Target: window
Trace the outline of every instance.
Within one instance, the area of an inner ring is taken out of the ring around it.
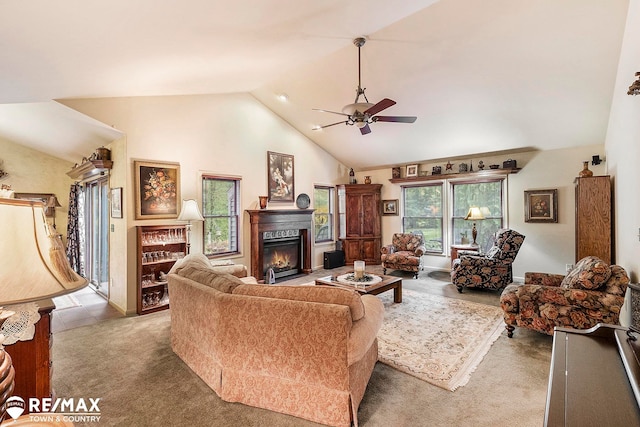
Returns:
[[[239,194],[240,178],[202,175],[202,201],[204,222],[203,231],[204,254],[208,256],[217,256],[235,254],[239,253]]]
[[[443,183],[440,182],[431,184],[419,186],[403,187],[403,232],[422,233],[424,240],[427,252],[438,253],[443,253]]]
[[[503,179],[482,181],[466,182],[451,182],[452,200],[452,215],[451,219],[452,243],[461,243],[464,236],[469,243],[473,242],[472,233],[473,221],[463,220],[472,206],[479,207],[485,219],[476,221],[477,237],[477,242],[482,251],[486,251],[493,243],[493,236],[497,230],[503,227]]]
[[[315,243],[333,241],[333,236],[334,222],[333,218],[334,210],[333,196],[335,188],[327,186],[314,186],[314,227]]]

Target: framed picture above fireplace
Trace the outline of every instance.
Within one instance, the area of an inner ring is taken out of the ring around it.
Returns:
[[[269,202],[294,202],[294,156],[275,152],[267,151],[268,188]]]

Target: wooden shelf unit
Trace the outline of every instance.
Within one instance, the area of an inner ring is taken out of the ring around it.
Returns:
[[[518,173],[522,168],[512,168],[510,169],[487,169],[475,172],[459,173],[446,173],[434,175],[410,177],[398,178],[392,178],[388,180],[392,183],[406,183],[439,180],[453,178],[468,178],[477,179],[486,176],[488,177],[496,175],[505,175]]]
[[[186,225],[155,225],[153,226],[137,226],[137,308],[137,314],[147,314],[169,308],[168,284],[160,280],[160,272],[167,274],[177,260],[186,255]],[[148,239],[155,234],[156,239]],[[152,280],[146,280],[151,276]]]
[[[380,206],[382,184],[349,184],[337,186],[338,195],[339,239],[342,241],[346,264],[351,264],[356,260],[362,260],[369,264],[381,264],[381,211]]]

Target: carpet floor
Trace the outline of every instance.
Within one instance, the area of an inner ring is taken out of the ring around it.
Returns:
[[[170,310],[143,316],[115,319],[54,334],[53,347],[53,385],[57,398],[100,398],[101,426],[162,426],[184,425],[245,427],[250,426],[312,426],[317,424],[293,417],[235,403],[224,402],[170,350]],[[381,363],[376,365],[359,410],[360,425],[365,427],[414,426],[541,426],[543,419],[552,342],[551,337],[526,330],[517,329],[513,339],[508,339],[504,330],[476,369],[467,384],[453,393]],[[467,290],[460,295],[448,280],[448,275],[438,272],[422,272],[417,280],[403,274],[403,288],[419,294],[438,295],[498,307],[499,293]],[[326,270],[298,279],[300,284],[326,274]],[[96,422],[76,425],[96,426]]]

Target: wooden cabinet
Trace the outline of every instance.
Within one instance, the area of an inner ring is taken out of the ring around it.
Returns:
[[[137,314],[145,314],[169,308],[169,298],[167,281],[164,277],[179,258],[186,256],[186,225],[158,225],[156,226],[137,226],[137,250],[138,256],[137,267]]]
[[[575,246],[576,262],[587,256],[596,256],[610,264],[615,262],[613,251],[613,233],[612,196],[612,189],[609,175],[580,178],[576,178],[575,194],[576,198],[575,209],[576,216],[575,223]]]
[[[381,226],[380,203],[381,184],[353,184],[338,186],[338,202],[339,238],[342,242],[346,263],[349,264],[356,260],[362,260],[369,264],[381,264]]]
[[[36,302],[39,308],[40,319],[35,325],[35,334],[32,340],[24,341],[18,341],[13,344],[5,346],[6,352],[11,356],[15,372],[15,388],[12,395],[22,397],[26,402],[28,398],[38,398],[53,397],[51,381],[52,370],[51,353],[52,338],[51,331],[51,311],[56,307],[51,299]]]

